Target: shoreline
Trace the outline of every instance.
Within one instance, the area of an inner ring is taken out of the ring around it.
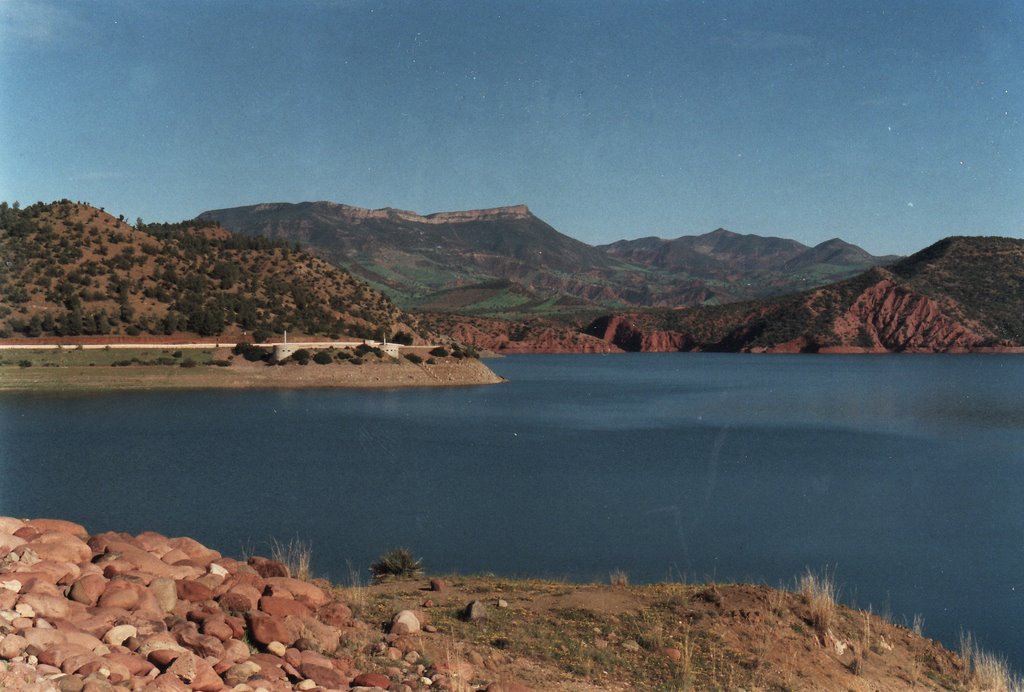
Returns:
[[[179,365],[131,365],[119,367],[76,365],[19,367],[11,364],[0,367],[0,392],[69,392],[147,390],[270,389],[384,389],[497,385],[505,381],[477,359],[464,359],[459,361],[441,362],[431,365],[400,362],[350,364],[269,366],[262,364],[234,363],[230,366],[202,365],[183,367]]]

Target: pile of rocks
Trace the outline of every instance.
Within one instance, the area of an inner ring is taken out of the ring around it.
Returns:
[[[81,524],[55,519],[22,520],[0,516],[0,689],[108,692],[127,689],[151,692],[236,690],[244,691],[383,689],[397,690],[466,688],[471,671],[423,667],[402,651],[405,666],[360,671],[354,657],[374,628],[352,617],[351,609],[315,584],[293,578],[283,563],[255,556],[244,562],[221,555],[190,538],[169,538],[149,531],[135,536],[113,532],[89,536]],[[387,662],[395,643],[408,650],[402,637],[421,628],[415,612],[397,614],[390,634],[377,629],[377,645]]]

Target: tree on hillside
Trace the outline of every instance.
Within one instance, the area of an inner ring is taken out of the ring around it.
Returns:
[[[67,336],[77,336],[83,334],[83,315],[80,302],[74,302],[67,312],[62,316],[59,329],[60,333]]]

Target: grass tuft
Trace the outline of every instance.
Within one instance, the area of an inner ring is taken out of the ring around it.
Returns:
[[[397,547],[383,554],[371,564],[370,569],[376,583],[393,579],[411,579],[419,577],[423,573],[422,560],[414,557],[409,549],[402,547]]]
[[[346,602],[356,617],[362,617],[366,611],[367,605],[367,593],[360,574],[358,570],[354,567],[351,561],[346,560],[346,564],[349,578],[349,585],[342,590],[344,594]]]
[[[627,573],[623,570],[619,569],[614,569],[609,575],[609,579],[610,585],[618,587],[624,587],[629,585],[629,578]]]
[[[311,566],[312,545],[295,537],[291,539],[285,544],[274,538],[271,543],[271,558],[286,565],[293,577],[302,580],[308,580],[312,577]]]
[[[798,591],[805,601],[809,609],[810,623],[819,635],[823,638],[831,626],[835,617],[837,592],[833,573],[826,568],[822,572],[817,573],[809,569],[799,578]]]

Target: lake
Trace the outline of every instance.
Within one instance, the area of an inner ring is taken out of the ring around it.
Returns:
[[[488,387],[392,391],[329,390],[118,393],[68,396],[12,394],[0,396],[0,515],[61,517],[81,522],[92,532],[154,530],[170,535],[189,535],[230,555],[269,553],[268,540],[298,538],[313,544],[313,572],[343,582],[354,569],[366,580],[368,563],[392,546],[409,546],[431,573],[460,572],[604,581],[619,568],[634,582],[713,579],[790,585],[805,568],[834,570],[845,602],[890,614],[897,623],[924,616],[924,634],[956,648],[960,627],[975,631],[984,647],[1004,653],[1018,670],[1024,670],[1024,363],[1020,356],[765,356],[722,354],[629,354],[609,356],[515,356],[488,362],[509,384]]]

